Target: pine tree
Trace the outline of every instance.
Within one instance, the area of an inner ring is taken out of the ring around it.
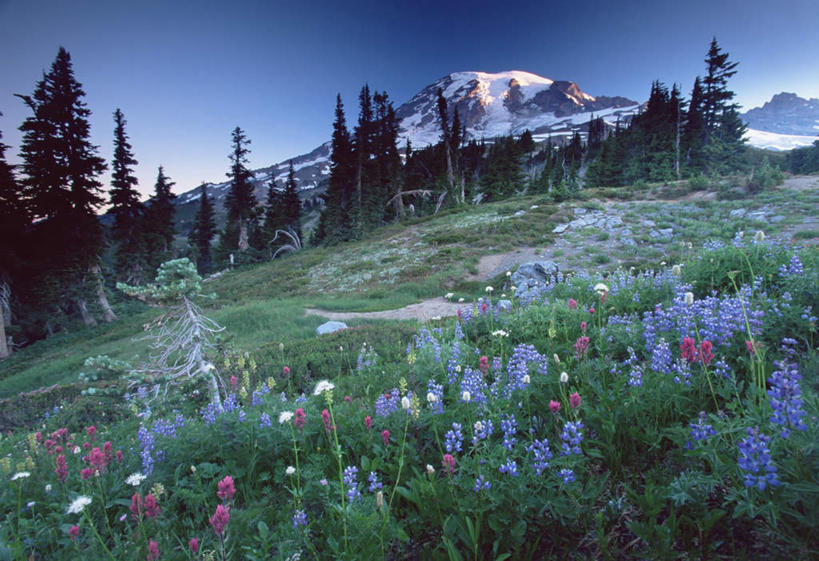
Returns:
[[[194,225],[189,236],[189,240],[193,246],[198,272],[203,275],[210,273],[212,268],[211,245],[211,241],[216,232],[216,226],[213,207],[207,195],[207,184],[202,184],[200,188],[200,206],[194,220]]]
[[[738,62],[728,62],[729,54],[721,50],[715,37],[713,38],[706,57],[707,73],[703,81],[704,88],[702,105],[705,131],[705,161],[710,171],[722,173],[741,167],[740,156],[746,148],[743,139],[746,129],[739,116],[737,103],[732,103],[735,93],[727,89],[727,80],[735,75]]]
[[[146,205],[142,221],[142,228],[145,254],[148,267],[152,273],[164,262],[173,258],[173,250],[172,246],[175,231],[174,226],[175,207],[173,201],[176,197],[170,190],[175,183],[165,176],[163,167],[159,166],[153,195]]]
[[[292,229],[300,239],[302,234],[301,227],[301,204],[298,193],[293,164],[292,159],[289,164],[288,176],[286,182],[284,192],[282,196],[281,204],[283,208],[283,215],[285,227]]]
[[[23,261],[21,253],[25,246],[26,227],[28,223],[26,208],[20,198],[20,188],[14,175],[13,167],[7,163],[5,156],[6,145],[2,143],[2,135],[0,131],[0,241],[0,310],[0,359],[7,357],[11,353],[7,343],[6,328],[11,325],[12,300],[11,296],[14,289],[15,280],[20,278],[19,271]]]
[[[354,131],[354,142],[353,147],[356,163],[354,189],[354,198],[352,206],[351,219],[353,234],[354,238],[360,238],[365,228],[363,211],[365,192],[369,186],[368,181],[372,176],[372,166],[371,157],[374,153],[373,146],[374,119],[372,101],[369,86],[365,83],[359,95],[359,114],[358,123]]]
[[[313,242],[322,242],[335,243],[350,239],[352,235],[352,208],[355,180],[356,166],[351,137],[347,128],[343,105],[340,95],[337,95],[331,147],[331,172],[327,192],[323,195],[324,207],[320,221],[320,228],[314,235]]]
[[[262,231],[265,244],[268,249],[270,244],[274,238],[276,230],[281,228],[284,222],[283,215],[282,195],[279,191],[275,179],[269,182],[264,211],[264,219],[262,227]]]
[[[227,175],[230,179],[230,186],[225,201],[225,207],[227,211],[227,220],[226,231],[232,226],[238,230],[238,240],[237,247],[239,251],[245,251],[249,248],[248,233],[249,223],[254,215],[254,211],[257,204],[253,190],[252,175],[247,167],[249,150],[246,146],[251,143],[241,128],[237,127],[232,131],[232,151],[229,157],[231,164],[231,169]]]
[[[108,322],[116,318],[106,299],[99,270],[99,258],[103,248],[103,229],[95,213],[104,202],[99,176],[106,168],[104,160],[97,155],[98,148],[90,143],[89,110],[83,100],[85,94],[80,83],[74,78],[70,55],[62,46],[50,70],[36,85],[33,96],[20,96],[33,113],[19,128],[23,133],[21,148],[23,196],[29,201],[32,216],[38,221],[33,242],[32,261],[36,262],[35,287],[40,310],[52,310],[48,315],[51,323],[70,302],[74,304],[86,324],[97,323],[87,306],[88,296],[95,296]]]
[[[704,95],[700,78],[697,75],[693,86],[681,141],[683,154],[682,158],[686,166],[693,170],[700,170],[704,167],[703,156],[703,147],[705,143],[706,136],[704,106]]]
[[[144,253],[142,248],[143,242],[139,226],[140,219],[143,209],[136,187],[138,180],[134,175],[132,167],[138,163],[135,159],[125,131],[126,122],[120,109],[116,109],[114,116],[115,125],[114,134],[114,154],[112,165],[111,189],[110,193],[111,213],[115,217],[112,229],[112,237],[115,244],[115,266],[118,280],[126,282],[137,282],[141,280],[144,267],[142,261]]]

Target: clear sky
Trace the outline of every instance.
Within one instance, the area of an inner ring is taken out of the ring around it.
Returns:
[[[72,55],[76,78],[83,84],[92,114],[92,134],[102,156],[111,161],[114,109],[122,108],[138,165],[136,170],[142,193],[151,193],[159,164],[176,183],[175,192],[190,189],[202,181],[223,181],[227,170],[231,128],[241,125],[251,140],[251,168],[266,166],[309,151],[330,137],[336,92],[342,94],[349,122],[356,119],[358,90],[367,81],[373,89],[386,90],[398,106],[430,83],[451,72],[525,70],[553,79],[572,80],[591,95],[618,95],[645,101],[652,80],[681,83],[683,92],[689,93],[695,76],[704,72],[703,60],[712,36],[741,65],[729,85],[745,109],[760,105],[776,93],[789,90],[803,97],[819,97],[819,0],[679,0],[491,1],[450,2],[444,1],[236,1],[0,0],[0,125],[11,163],[16,162],[20,136],[17,128],[29,113],[14,93],[30,94],[63,45]]]

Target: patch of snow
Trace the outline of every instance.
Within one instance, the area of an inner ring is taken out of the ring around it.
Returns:
[[[745,137],[749,145],[763,149],[777,151],[784,151],[812,145],[815,141],[819,140],[819,136],[793,135],[775,133],[753,129],[747,129]]]

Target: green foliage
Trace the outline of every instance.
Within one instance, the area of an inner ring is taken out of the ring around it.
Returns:
[[[117,288],[127,294],[156,305],[163,305],[181,300],[184,297],[190,297],[201,296],[202,279],[191,261],[185,257],[165,262],[159,268],[154,283],[144,286],[132,286],[122,283],[117,283]]]
[[[784,173],[777,167],[772,167],[767,158],[764,158],[761,164],[752,175],[747,184],[748,191],[751,193],[758,193],[763,190],[772,188],[783,183],[784,179]]]
[[[819,141],[815,141],[812,146],[800,148],[792,150],[787,153],[787,168],[793,173],[806,174],[819,172]]]

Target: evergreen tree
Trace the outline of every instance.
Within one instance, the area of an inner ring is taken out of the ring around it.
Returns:
[[[351,217],[353,213],[352,205],[355,185],[356,163],[350,134],[347,128],[343,105],[340,95],[337,96],[331,144],[331,172],[327,192],[323,195],[324,207],[318,228],[314,235],[313,241],[333,243],[350,239],[352,235]]]
[[[138,180],[133,174],[132,166],[138,163],[133,156],[132,149],[125,131],[126,122],[120,109],[116,109],[114,116],[115,125],[114,134],[114,154],[112,165],[111,189],[110,193],[111,213],[115,217],[112,229],[112,237],[115,244],[115,266],[118,280],[129,282],[137,282],[142,280],[143,264],[142,240],[139,223],[143,208],[136,187]]]
[[[704,108],[704,95],[700,78],[697,75],[693,86],[681,141],[682,147],[682,160],[687,167],[694,170],[700,170],[704,168],[703,155],[703,148],[705,143],[706,135]]]
[[[278,189],[275,178],[269,183],[267,192],[262,230],[265,246],[269,249],[270,244],[274,238],[276,230],[281,228],[284,222],[282,196]]]
[[[6,328],[11,325],[12,299],[12,292],[14,288],[15,278],[19,279],[19,271],[23,262],[21,253],[25,246],[26,227],[28,223],[27,216],[27,211],[20,197],[20,188],[14,175],[13,167],[7,163],[5,156],[6,145],[2,143],[2,133],[0,133],[0,241],[0,310],[0,359],[6,357],[11,353],[7,343]]]
[[[108,322],[116,318],[106,299],[99,270],[99,258],[103,248],[103,229],[95,213],[104,202],[99,176],[106,168],[104,160],[97,155],[98,148],[90,143],[89,110],[83,100],[85,94],[80,83],[75,79],[69,53],[61,47],[51,69],[37,84],[32,96],[20,96],[33,113],[20,127],[23,134],[21,147],[23,196],[28,202],[32,216],[37,220],[30,258],[34,264],[32,291],[39,310],[47,312],[46,330],[51,330],[56,320],[72,303],[86,324],[97,323],[87,306],[88,296],[95,296]]]
[[[164,173],[163,167],[159,166],[153,195],[146,206],[142,221],[142,228],[145,254],[148,267],[152,273],[164,262],[173,258],[172,244],[175,230],[174,225],[175,207],[172,201],[177,197],[170,191],[174,184]]]
[[[738,62],[728,62],[729,54],[721,50],[715,37],[713,38],[706,58],[707,73],[703,81],[704,88],[702,105],[705,130],[705,158],[707,166],[711,172],[724,173],[742,166],[740,155],[744,152],[745,146],[743,138],[746,128],[739,117],[738,104],[732,102],[736,93],[727,89],[727,80],[735,74]]]
[[[230,178],[230,186],[225,201],[225,207],[227,211],[226,233],[233,226],[238,232],[238,238],[237,247],[239,251],[246,251],[249,247],[248,229],[257,204],[253,190],[252,175],[247,167],[249,150],[246,146],[251,143],[241,128],[237,127],[232,131],[232,151],[229,157],[231,164],[230,172],[226,175]]]
[[[301,205],[298,193],[292,159],[289,163],[288,177],[286,181],[285,188],[281,201],[284,226],[291,229],[297,234],[300,240],[302,235],[301,226]]]
[[[211,244],[211,240],[216,233],[216,226],[213,207],[208,197],[206,184],[202,184],[200,188],[200,206],[195,217],[194,224],[189,237],[189,240],[194,250],[195,257],[199,273],[203,275],[210,273],[212,269]]]

